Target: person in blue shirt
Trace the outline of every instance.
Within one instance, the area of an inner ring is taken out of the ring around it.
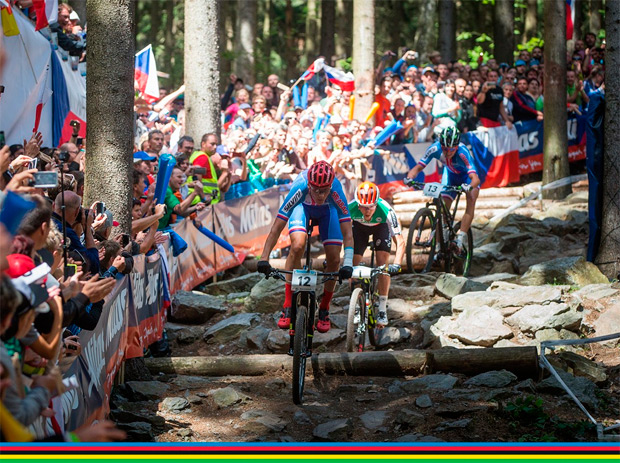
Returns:
[[[353,246],[352,224],[348,208],[348,202],[340,182],[335,176],[332,166],[324,161],[319,161],[298,176],[293,183],[291,189],[281,205],[268,236],[257,266],[258,272],[269,275],[272,270],[268,259],[280,236],[287,222],[291,244],[290,251],[285,264],[285,270],[301,269],[301,262],[306,244],[307,234],[307,222],[311,219],[318,223],[320,237],[325,249],[327,265],[326,272],[336,272],[340,264],[340,252],[343,242],[345,247],[343,266],[339,269],[340,279],[348,279],[352,276]],[[330,330],[329,309],[336,281],[325,282],[323,296],[319,306],[319,315],[316,329],[322,333]],[[282,329],[292,329],[290,310],[292,303],[292,291],[289,276],[285,286],[285,299],[278,327]]]
[[[432,159],[440,161],[444,167],[443,171],[442,184],[452,186],[461,185],[466,194],[466,210],[461,220],[461,226],[455,243],[459,250],[459,254],[464,254],[463,242],[470,227],[474,216],[475,204],[479,194],[480,182],[472,156],[468,148],[460,142],[460,133],[457,128],[449,126],[443,129],[439,136],[439,140],[433,143],[427,150],[423,158],[408,172],[407,177],[413,179],[425,168]],[[456,196],[456,192],[449,192],[443,191],[442,196],[448,210],[453,200]]]

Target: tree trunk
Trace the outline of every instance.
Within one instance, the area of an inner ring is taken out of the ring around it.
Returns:
[[[380,351],[356,353],[326,353],[314,354],[307,364],[307,369],[314,374],[342,374],[364,376],[395,376],[428,374],[440,371],[473,375],[489,371],[504,369],[509,371],[521,378],[538,378],[538,358],[536,348],[532,346],[483,349],[443,349],[432,351],[416,350],[384,352]],[[255,376],[291,371],[292,363],[291,356],[282,354],[258,354],[254,355],[237,355],[205,357],[151,358],[145,359],[146,364],[152,374],[186,374],[206,376],[225,376],[232,375]]]
[[[161,26],[162,18],[161,12],[163,4],[158,0],[152,0],[150,4],[149,14],[150,18],[150,27],[148,36],[149,42],[152,46],[155,51],[157,44],[157,37]]]
[[[120,225],[115,231],[122,233],[131,233],[132,185],[132,165],[134,114],[133,110],[134,96],[134,0],[117,0],[113,2],[103,2],[95,0],[89,0],[87,4],[87,14],[89,19],[88,30],[89,35],[87,55],[88,63],[87,84],[88,89],[87,110],[87,131],[88,149],[86,158],[85,193],[84,203],[88,208],[95,201],[104,201]]]
[[[543,185],[569,176],[567,125],[566,64],[566,5],[564,0],[546,0],[544,4],[545,43],[544,52],[544,96],[545,100],[544,111],[543,172]],[[572,188],[570,184],[566,186],[544,191],[542,196],[546,199],[562,199],[572,192]]]
[[[232,72],[234,46],[236,15],[235,9],[236,3],[228,1],[218,2],[220,14],[220,24],[223,24],[223,27],[219,27],[219,32],[221,52],[219,57],[221,78],[221,84],[228,85],[229,80],[228,77]]]
[[[265,59],[265,68],[268,72],[270,68],[270,60],[272,44],[271,35],[271,17],[273,14],[273,5],[272,0],[265,0],[264,7],[263,28],[262,32],[263,48],[263,55]]]
[[[514,45],[514,5],[512,0],[495,0],[494,17],[494,57],[500,63],[513,63],[514,59],[513,55],[515,46]]]
[[[375,26],[375,5],[374,0],[353,0],[353,72],[356,78],[355,89],[356,87],[355,97],[354,118],[358,120],[363,121],[368,113],[374,101],[374,68],[375,38],[374,34]]]
[[[70,0],[69,3],[78,15],[80,19],[78,23],[83,27],[86,23],[87,19],[86,0]]]
[[[527,0],[527,7],[525,13],[525,17],[524,32],[523,36],[522,43],[523,44],[527,43],[530,39],[536,36],[537,30],[537,20],[538,0]]]
[[[343,59],[352,55],[351,43],[352,29],[351,12],[353,8],[352,0],[336,0],[336,29],[337,39],[335,43],[335,51],[338,59]]]
[[[333,57],[335,53],[335,45],[334,41],[335,29],[335,0],[323,0],[321,3],[321,39],[320,54],[325,57],[326,63],[333,66]]]
[[[422,5],[419,18],[418,19],[418,25],[414,39],[414,49],[418,52],[422,63],[427,61],[427,57],[430,51],[432,37],[437,13],[437,0],[426,0]]]
[[[456,7],[455,0],[439,0],[439,33],[438,48],[444,62],[448,62],[455,59],[456,39]]]
[[[583,0],[575,0],[575,15],[573,29],[573,41],[580,40],[583,36],[582,32],[583,22]]]
[[[598,34],[601,29],[603,24],[601,15],[601,11],[603,7],[603,3],[602,0],[590,0],[590,12],[589,31],[593,33],[598,36]]]
[[[254,82],[255,78],[255,65],[254,46],[256,39],[257,0],[238,0],[237,17],[237,24],[235,46],[235,73],[247,83]]]
[[[172,71],[174,67],[176,54],[175,51],[175,31],[174,10],[176,2],[175,0],[170,0],[166,2],[166,24],[164,32],[164,55],[168,68]]]
[[[286,66],[286,80],[297,78],[297,64],[295,48],[295,41],[293,25],[293,14],[294,12],[291,0],[286,0],[285,13],[285,42],[284,59]]]
[[[317,55],[318,48],[317,39],[319,31],[319,26],[317,8],[317,0],[308,0],[307,5],[308,12],[307,10],[305,37],[305,53],[307,58],[308,66],[317,58],[318,54]]]
[[[184,57],[186,127],[186,133],[198,141],[206,133],[214,132],[220,134],[219,69],[219,36],[218,32],[219,16],[217,0],[185,0],[185,26]]]
[[[620,3],[607,0],[605,11],[606,47],[605,53],[606,67],[605,90],[605,128],[603,178],[602,217],[601,236],[599,251],[596,261],[601,271],[610,279],[617,278],[620,273],[620,197],[619,193],[620,177],[620,120],[618,116],[620,109]]]

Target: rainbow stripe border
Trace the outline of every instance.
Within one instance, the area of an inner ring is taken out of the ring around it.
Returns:
[[[302,443],[163,443],[143,444],[139,443],[85,444],[70,443],[24,444],[1,443],[0,450],[3,461],[44,460],[99,460],[103,459],[126,460],[165,460],[170,461],[193,460],[225,461],[238,460],[254,460],[269,461],[317,459],[322,460],[369,460],[382,461],[405,460],[464,460],[499,461],[503,460],[520,461],[565,460],[620,461],[620,443],[443,443],[439,444],[419,443]]]

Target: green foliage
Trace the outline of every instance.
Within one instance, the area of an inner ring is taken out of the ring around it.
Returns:
[[[544,46],[544,42],[543,38],[533,37],[525,44],[518,44],[517,47],[518,51],[525,50],[531,51],[536,46],[542,47]]]
[[[482,54],[483,58],[482,63],[493,57],[492,52],[494,48],[494,43],[491,37],[484,33],[480,34],[474,31],[471,32],[465,31],[458,34],[456,38],[457,41],[467,41],[474,39],[475,46],[467,50],[467,60],[459,60],[464,64],[468,64],[473,67],[477,67],[480,55]]]
[[[346,72],[352,72],[353,69],[352,64],[352,57],[348,57],[348,58],[336,61],[336,67],[341,69]]]
[[[504,413],[511,419],[510,426],[515,431],[522,427],[526,427],[529,431],[518,438],[518,442],[551,442],[584,439],[589,434],[595,433],[595,425],[589,421],[582,420],[577,422],[568,423],[551,417],[544,411],[542,398],[536,397],[530,395],[524,398],[520,397],[513,402],[508,402],[504,409]]]

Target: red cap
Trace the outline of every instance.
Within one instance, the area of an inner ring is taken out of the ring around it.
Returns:
[[[117,227],[121,224],[118,222],[113,220],[113,222],[112,222],[114,227]]]
[[[9,277],[13,278],[17,278],[29,272],[35,268],[35,264],[32,258],[26,255],[22,254],[12,254],[7,256],[9,267],[5,272]]]

